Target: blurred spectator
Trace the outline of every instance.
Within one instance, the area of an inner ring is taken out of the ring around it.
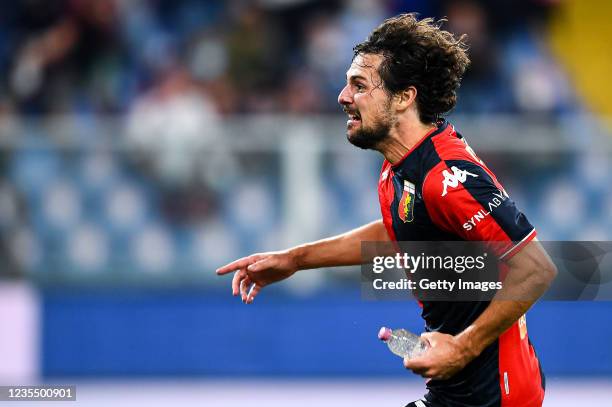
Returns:
[[[16,15],[19,30],[24,30],[18,36],[18,45],[15,51],[12,68],[9,78],[9,88],[11,93],[26,112],[40,113],[49,112],[68,112],[82,107],[102,112],[112,112],[118,108],[120,85],[120,68],[123,58],[122,43],[118,35],[115,2],[111,0],[98,0],[91,2],[74,0],[56,3],[52,5],[37,1],[19,3]]]
[[[207,94],[198,90],[188,72],[180,68],[175,68],[169,72],[159,85],[137,99],[129,113],[127,135],[129,143],[140,151],[145,151],[149,157],[153,172],[165,184],[176,184],[189,183],[195,174],[195,167],[198,155],[204,146],[213,144],[217,136],[218,115],[214,104]]]
[[[165,74],[165,79],[157,86],[137,99],[128,117],[126,137],[128,144],[139,152],[140,160],[135,164],[143,164],[154,179],[158,181],[164,194],[165,207],[173,218],[190,218],[194,210],[199,217],[209,212],[212,202],[205,183],[202,183],[203,167],[207,170],[205,156],[220,153],[214,150],[219,134],[219,116],[211,99],[195,82],[187,71],[178,67]]]

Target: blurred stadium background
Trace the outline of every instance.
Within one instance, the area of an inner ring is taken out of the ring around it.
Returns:
[[[351,48],[385,18],[403,11],[418,11],[424,16],[449,17],[448,30],[469,35],[472,63],[451,119],[493,170],[536,227],[542,240],[611,240],[612,234],[612,106],[609,74],[612,70],[612,3],[604,0],[459,1],[289,0],[230,1],[166,0],[23,0],[5,4],[0,14],[0,277],[0,378],[2,384],[77,383],[79,404],[90,405],[320,405],[401,405],[422,395],[422,381],[410,374],[375,338],[381,324],[421,331],[418,308],[412,303],[361,303],[357,269],[303,272],[283,284],[268,288],[252,307],[230,297],[229,279],[214,276],[215,267],[252,252],[272,250],[349,229],[379,217],[376,188],[381,159],[376,153],[358,151],[345,141],[343,116],[335,101],[352,56]],[[528,315],[529,329],[548,377],[548,405],[609,405],[612,392],[612,304],[606,302],[538,303]]]

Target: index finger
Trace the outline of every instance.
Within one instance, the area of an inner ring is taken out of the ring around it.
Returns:
[[[217,275],[223,275],[246,267],[257,260],[257,256],[249,256],[236,260],[224,266],[217,269],[216,272]]]

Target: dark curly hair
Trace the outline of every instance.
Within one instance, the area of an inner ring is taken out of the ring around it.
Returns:
[[[371,33],[367,40],[355,46],[353,59],[360,54],[380,54],[384,58],[378,69],[384,88],[391,96],[413,86],[417,89],[416,101],[420,119],[424,123],[433,123],[444,114],[448,112],[456,105],[457,97],[456,93],[463,75],[469,63],[465,41],[465,34],[456,39],[451,33],[440,28],[445,19],[436,21],[431,18],[417,19],[416,12],[399,15],[386,20]]]

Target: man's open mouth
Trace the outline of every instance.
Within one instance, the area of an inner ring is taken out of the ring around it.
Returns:
[[[359,114],[358,113],[350,112],[346,112],[348,116],[349,120],[347,121],[347,125],[355,124],[361,121],[361,118]]]

